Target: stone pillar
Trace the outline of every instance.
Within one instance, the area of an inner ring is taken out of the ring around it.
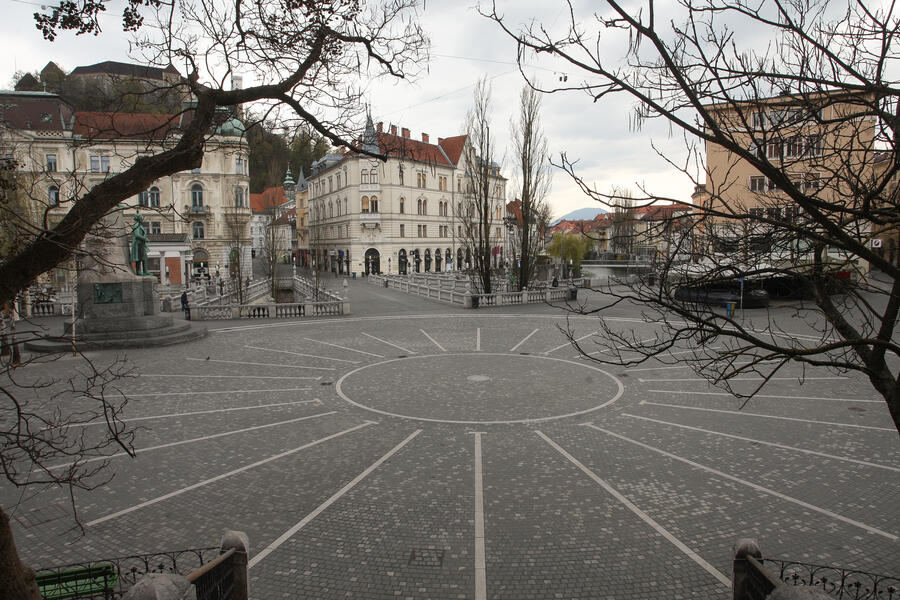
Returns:
[[[233,560],[233,569],[234,579],[233,584],[234,594],[231,600],[248,600],[249,596],[248,564],[249,554],[249,538],[244,532],[236,531],[226,531],[221,541],[220,548],[223,553],[233,548],[235,549]]]
[[[750,566],[747,560],[747,556],[752,556],[757,559],[761,558],[762,554],[756,540],[748,538],[742,538],[737,540],[733,549],[733,575],[732,579],[733,593],[732,600],[751,600],[750,591],[748,580],[748,571]]]
[[[187,578],[181,575],[166,573],[152,573],[143,576],[137,583],[124,594],[123,600],[196,600],[196,595],[194,586]]]

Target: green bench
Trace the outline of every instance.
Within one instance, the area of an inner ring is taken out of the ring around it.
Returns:
[[[43,600],[60,600],[93,596],[111,597],[116,585],[118,575],[113,564],[104,563],[91,566],[67,569],[54,572],[39,573],[36,578]]]

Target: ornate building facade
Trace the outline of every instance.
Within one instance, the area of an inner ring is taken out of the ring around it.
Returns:
[[[49,224],[61,219],[78,197],[107,178],[129,167],[138,157],[150,155],[176,143],[182,122],[190,117],[190,107],[180,115],[76,112],[56,94],[40,92],[0,92],[3,110],[0,114],[0,155],[15,165],[20,197],[25,199],[31,221],[40,224],[45,216]],[[135,212],[142,213],[149,238],[149,270],[165,284],[180,285],[194,278],[216,275],[247,278],[251,263],[248,151],[241,123],[224,112],[217,127],[208,138],[201,168],[162,178],[122,205],[125,222],[130,223]],[[61,268],[48,283],[63,284],[70,276]]]
[[[362,142],[364,150],[384,155],[386,160],[349,152],[327,155],[315,163],[308,179],[308,211],[310,259],[314,267],[339,273],[370,273],[403,274],[411,272],[436,272],[467,269],[472,264],[464,223],[472,202],[469,161],[473,155],[465,135],[438,139],[435,145],[424,132],[420,140],[412,139],[409,129],[392,126],[384,132],[382,122],[375,126],[370,119]],[[491,166],[491,214],[489,218],[489,235],[495,267],[502,266],[505,243],[505,181],[496,165]]]

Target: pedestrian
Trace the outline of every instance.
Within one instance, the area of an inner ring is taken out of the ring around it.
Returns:
[[[186,291],[187,290],[183,291],[180,298],[181,300],[181,307],[183,312],[187,310],[188,304],[188,296]]]

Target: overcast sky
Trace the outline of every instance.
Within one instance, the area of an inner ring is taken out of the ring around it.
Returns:
[[[419,19],[431,38],[431,61],[427,72],[416,81],[373,85],[369,97],[374,120],[409,128],[416,139],[425,131],[432,139],[461,134],[464,118],[471,103],[474,84],[481,77],[488,77],[492,86],[494,105],[493,131],[497,138],[497,148],[511,148],[508,138],[509,126],[523,82],[515,64],[516,48],[495,24],[478,15],[472,7],[474,0],[436,2],[428,0]],[[605,192],[614,186],[635,188],[642,184],[660,194],[689,201],[692,183],[657,156],[651,145],[655,144],[677,158],[683,153],[683,140],[671,137],[667,129],[654,124],[637,133],[628,129],[631,101],[623,97],[594,103],[582,93],[544,95],[543,126],[554,158],[566,151],[570,160],[579,160],[578,173],[597,190]],[[3,0],[4,12],[0,27],[4,50],[0,55],[0,87],[9,87],[15,71],[38,71],[51,59],[68,72],[75,67],[110,60],[129,61],[129,36],[121,32],[120,14],[112,10],[100,20],[105,32],[96,37],[61,34],[54,43],[43,41],[30,16],[42,3],[30,0]],[[550,28],[564,26],[566,16],[561,3],[551,0],[508,0],[498,2],[515,24],[535,18]],[[563,171],[555,170],[550,200],[555,217],[584,206],[595,206]],[[553,65],[534,63],[530,71],[547,83],[565,76],[577,79],[578,73],[553,70]],[[604,52],[613,59],[621,58],[623,48],[606,48]],[[514,178],[511,159],[504,161],[504,176]],[[590,13],[578,16],[586,26],[590,26]],[[510,200],[516,195],[511,184],[507,191]]]

